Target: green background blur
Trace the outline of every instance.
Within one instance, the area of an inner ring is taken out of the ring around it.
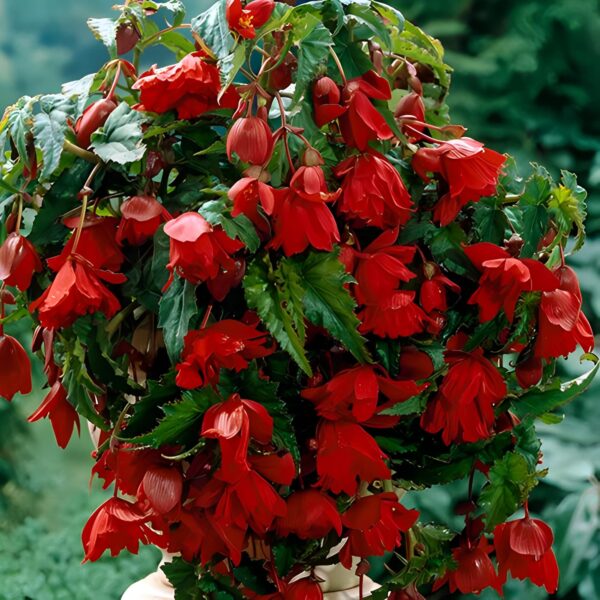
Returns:
[[[502,152],[511,152],[525,168],[528,161],[540,161],[557,174],[561,168],[576,171],[589,191],[588,244],[573,261],[581,276],[586,311],[596,331],[600,331],[600,0],[391,0],[406,16],[445,44],[448,62],[455,68],[450,103],[454,121],[469,126],[469,134]],[[64,452],[56,447],[48,421],[29,425],[24,421],[40,400],[40,393],[16,399],[12,405],[0,402],[0,600],[117,600],[128,584],[156,567],[157,551],[144,547],[138,557],[123,556],[81,566],[80,531],[88,516],[105,496],[97,485],[89,486],[91,444],[85,431]],[[534,493],[533,508],[553,525],[561,571],[560,598],[600,600],[600,466],[600,405],[598,384],[566,411],[566,421],[559,427],[541,424],[545,462],[551,473]],[[0,106],[6,106],[22,95],[58,91],[61,82],[76,79],[97,69],[105,59],[104,48],[85,30],[86,17],[110,15],[111,0],[0,0]],[[451,485],[432,490],[418,500],[425,519],[449,520],[460,529],[460,517],[452,517],[455,504],[463,498],[464,485]],[[543,591],[517,583],[509,586],[506,597],[517,600],[547,599]],[[211,0],[187,0],[189,17],[197,15]],[[575,376],[585,369],[575,358],[564,365],[565,374]]]

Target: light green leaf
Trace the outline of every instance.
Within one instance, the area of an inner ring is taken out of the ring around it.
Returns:
[[[59,165],[64,143],[68,119],[74,114],[75,106],[71,100],[61,94],[43,96],[39,99],[40,111],[34,116],[33,131],[36,148],[41,150],[43,163],[40,174],[40,179],[44,180],[54,173]]]
[[[225,0],[217,0],[210,8],[192,20],[192,31],[198,35],[219,61],[224,61],[229,56],[233,49],[234,41],[229,29],[225,13],[226,4]]]
[[[131,163],[141,159],[145,155],[146,148],[142,141],[143,140],[142,123],[146,120],[143,114],[130,108],[124,101],[111,113],[103,127],[92,135],[92,150],[105,162],[113,162],[123,165]]]
[[[36,99],[28,96],[24,96],[6,110],[7,126],[20,157],[26,163],[28,162],[27,149],[27,136],[31,131],[33,124],[33,107]]]
[[[88,27],[93,33],[95,38],[102,42],[107,48],[111,57],[116,57],[117,50],[116,47],[116,37],[118,26],[118,22],[109,18],[90,18],[87,22]]]
[[[174,364],[178,359],[183,348],[184,339],[190,328],[192,319],[198,314],[195,286],[186,280],[175,276],[173,281],[168,289],[161,299],[159,305],[159,326],[162,330],[166,348],[170,358]]]

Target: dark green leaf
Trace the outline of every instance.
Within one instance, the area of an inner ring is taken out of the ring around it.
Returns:
[[[226,4],[225,0],[217,0],[210,8],[192,20],[192,29],[203,41],[216,57],[221,61],[225,60],[229,55],[233,49],[234,41],[228,26],[225,11]]]
[[[256,252],[260,246],[260,240],[253,224],[245,215],[231,216],[230,210],[225,200],[216,200],[204,203],[199,210],[200,214],[210,223],[214,225],[220,225],[228,236],[234,239],[239,239],[246,247],[251,252]]]
[[[175,276],[173,281],[159,302],[159,326],[162,330],[166,348],[170,358],[173,363],[177,361],[182,351],[185,337],[190,329],[192,320],[198,313],[195,286],[188,281]]]
[[[171,584],[175,589],[175,600],[203,600],[203,595],[198,586],[198,574],[194,565],[186,562],[180,557],[174,557],[172,561],[164,563],[161,567],[162,570]]]
[[[359,321],[354,312],[356,304],[345,286],[353,281],[352,277],[346,272],[336,253],[309,252],[305,257],[290,259],[300,274],[300,280],[305,290],[303,299],[307,318],[315,325],[325,328],[334,338],[342,343],[354,356],[360,363],[369,363],[371,359],[365,345],[365,340],[358,332]]]

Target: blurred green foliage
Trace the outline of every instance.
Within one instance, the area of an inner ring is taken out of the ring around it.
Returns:
[[[427,32],[440,38],[447,50],[447,61],[455,68],[450,101],[454,121],[469,126],[469,134],[498,150],[515,155],[524,172],[528,161],[540,161],[556,174],[561,168],[579,172],[581,183],[590,191],[587,229],[592,238],[572,262],[580,274],[587,313],[596,330],[600,330],[600,86],[597,66],[600,59],[600,9],[598,0],[388,0]],[[20,416],[12,405],[0,404],[0,599],[62,600],[68,598],[116,599],[127,584],[149,571],[156,562],[156,554],[148,549],[139,557],[124,557],[81,567],[80,528],[104,495],[98,490],[88,495],[86,483],[90,465],[86,436],[62,454],[56,447],[47,421],[24,429],[23,418],[39,398],[26,402]],[[567,410],[566,422],[560,427],[542,424],[544,460],[551,473],[535,492],[532,508],[551,523],[556,533],[556,549],[561,568],[560,598],[592,600],[600,595],[600,437],[599,383]],[[78,78],[96,69],[105,58],[104,48],[85,30],[86,17],[108,15],[114,0],[60,0],[60,4],[39,0],[0,0],[0,105],[5,106],[24,94],[57,91],[61,82]],[[466,491],[453,485],[433,489],[418,507],[427,515],[444,520],[464,497]],[[514,600],[547,598],[544,591],[514,582],[506,595]],[[191,17],[210,4],[212,0],[185,0]],[[585,369],[575,358],[563,368],[573,376]]]

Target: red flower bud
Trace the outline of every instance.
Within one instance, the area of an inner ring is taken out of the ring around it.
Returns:
[[[9,234],[7,238],[0,248],[0,278],[7,286],[16,286],[19,290],[24,291],[30,286],[34,272],[38,272],[42,270],[42,264],[38,255],[32,244],[24,237],[19,234],[14,232]]]
[[[542,377],[543,371],[543,367],[541,359],[531,355],[529,358],[517,364],[515,372],[519,385],[523,388],[528,388],[538,383]]]
[[[30,360],[26,352],[19,342],[13,337],[0,333],[0,396],[10,401],[17,392],[24,394],[30,393],[32,389],[31,372],[31,365]]]
[[[314,118],[317,125],[321,127],[342,115],[347,109],[340,104],[341,96],[340,90],[336,83],[329,77],[321,77],[315,84],[313,89]]]
[[[127,53],[133,49],[141,38],[140,32],[138,30],[132,23],[122,23],[117,30],[116,38],[117,52],[119,56]]]
[[[226,148],[230,162],[235,152],[241,161],[257,165],[262,165],[270,160],[273,150],[274,143],[272,131],[264,120],[258,117],[251,116],[238,119],[233,125],[228,134]]]
[[[313,579],[309,577],[305,577],[290,584],[285,591],[283,596],[285,600],[323,600],[323,593],[318,583]]]
[[[117,105],[113,100],[105,98],[95,102],[86,108],[83,114],[77,121],[75,127],[76,139],[79,146],[83,148],[89,148],[91,141],[91,136],[96,130],[104,125],[109,116],[115,109]]]
[[[269,73],[268,88],[272,90],[283,90],[292,84],[292,75],[297,69],[297,59],[293,54],[288,52],[285,58],[281,64]]]

